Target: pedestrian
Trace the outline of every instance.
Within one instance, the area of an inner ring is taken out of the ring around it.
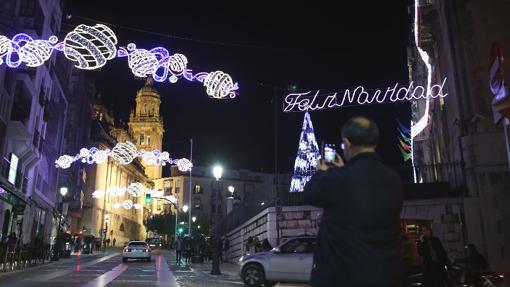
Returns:
[[[17,238],[15,232],[11,232],[9,236],[8,235],[7,243],[8,251],[10,252],[14,252],[17,244]]]
[[[272,247],[267,238],[265,238],[262,242],[262,251],[269,251],[273,248]]]
[[[404,282],[406,282],[410,276],[423,272],[423,259],[418,253],[417,246],[415,241],[410,239],[408,235],[404,234],[402,236],[401,254],[402,258],[402,273]]]
[[[110,247],[110,239],[109,237],[106,241],[106,242],[107,245],[105,246]]]
[[[218,237],[217,247],[216,245],[217,250],[216,250],[217,252],[216,257],[217,255],[220,263],[221,265],[223,262],[222,249],[223,251],[223,242],[220,237],[219,239]]]
[[[185,239],[185,260],[186,264],[187,264],[191,263],[192,251],[192,247],[191,238],[188,236],[186,236]]]
[[[427,227],[422,227],[422,234],[418,246],[418,251],[424,260],[424,268],[425,286],[443,287],[448,285],[448,270],[451,270],[451,263],[441,242],[437,237],[433,236],[431,228]]]
[[[381,286],[400,286],[401,282],[400,233],[400,215],[403,197],[400,178],[398,174],[383,164],[376,153],[379,135],[379,129],[373,121],[365,117],[356,117],[348,120],[342,129],[343,155],[347,161],[346,165],[338,153],[332,163],[327,163],[321,159],[316,168],[316,172],[305,186],[303,195],[306,202],[324,208],[320,224],[312,269],[311,282],[313,286]]]
[[[96,248],[96,252],[99,252],[100,250],[101,244],[101,240],[100,238],[96,238],[95,241],[96,245],[95,243]]]
[[[116,238],[114,238],[112,242],[112,246],[115,247],[116,243]]]
[[[229,260],[229,250],[230,246],[229,242],[228,237],[225,237],[225,239],[223,245],[223,255],[224,259],[223,260],[224,262],[228,262]]]
[[[179,235],[175,243],[176,255],[176,264],[178,264],[178,266],[181,262],[182,252],[183,246],[183,242],[181,237]]]

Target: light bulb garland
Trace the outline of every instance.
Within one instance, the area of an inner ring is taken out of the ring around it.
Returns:
[[[164,166],[168,164],[175,164],[181,172],[190,171],[193,165],[187,158],[175,159],[171,159],[168,152],[162,152],[158,150],[147,151],[143,150],[138,151],[135,145],[128,141],[125,142],[117,143],[112,150],[106,149],[100,150],[95,147],[88,149],[83,147],[78,154],[74,156],[68,155],[61,155],[55,162],[56,168],[68,169],[72,163],[78,161],[89,164],[99,164],[105,162],[110,157],[117,161],[122,165],[130,164],[135,158],[141,158],[145,163],[149,165]]]
[[[167,80],[171,83],[176,83],[181,77],[191,82],[196,81],[201,83],[205,86],[207,95],[216,99],[234,98],[237,94],[238,84],[233,82],[231,76],[221,71],[193,73],[191,69],[187,68],[189,60],[185,55],[178,53],[171,55],[166,48],[158,47],[149,50],[138,48],[135,43],[130,43],[125,47],[116,47],[118,42],[115,34],[108,26],[101,24],[90,26],[81,24],[66,35],[63,41],[59,42],[57,36],[52,36],[47,39],[35,40],[27,34],[20,33],[10,39],[4,35],[0,35],[0,66],[4,63],[11,68],[17,68],[23,63],[28,67],[37,67],[43,65],[51,56],[54,50],[63,52],[66,58],[75,63],[75,67],[86,70],[93,70],[101,68],[111,59],[127,57],[128,65],[134,75],[138,77],[151,77],[158,82],[163,82]]]
[[[151,194],[152,197],[163,197],[163,190],[152,189],[145,187],[142,183],[136,182],[132,182],[129,186],[125,187],[110,187],[105,191],[100,189],[96,190],[91,194],[93,198],[101,198],[108,194],[109,196],[119,197],[123,196],[127,193],[135,198],[143,196],[145,194]]]

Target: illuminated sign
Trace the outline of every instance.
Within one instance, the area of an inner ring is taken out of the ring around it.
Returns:
[[[18,163],[18,157],[13,153],[11,153],[10,164],[8,176],[8,181],[13,184],[15,184],[16,178],[17,169]]]
[[[337,92],[322,94],[319,90],[315,91],[310,91],[298,93],[290,93],[285,97],[283,111],[288,112],[317,111],[325,109],[374,104],[379,104],[392,102],[407,101],[441,97],[445,97],[449,94],[443,92],[444,86],[446,82],[446,77],[443,82],[432,86],[427,93],[427,88],[420,85],[414,85],[413,81],[407,86],[398,88],[398,84],[384,89],[366,90],[363,86],[359,86],[354,89],[346,89],[341,92]]]

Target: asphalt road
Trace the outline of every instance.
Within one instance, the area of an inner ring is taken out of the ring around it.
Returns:
[[[243,286],[240,280],[233,273],[216,276],[208,274],[207,265],[175,266],[173,254],[165,250],[158,255],[152,255],[152,262],[132,261],[122,263],[120,251],[116,250],[111,250],[106,253],[90,255],[73,256],[69,259],[62,259],[57,262],[37,266],[18,271],[4,273],[0,273],[0,286],[5,287],[65,287],[75,286],[86,287],[94,287],[111,286],[115,287],[144,286],[162,286],[171,287],[176,286],[180,287],[189,286]]]

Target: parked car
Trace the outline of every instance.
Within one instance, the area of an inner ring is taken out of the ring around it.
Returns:
[[[285,242],[274,248],[268,252],[262,252],[246,255],[240,258],[240,275],[242,279],[247,286],[259,286],[265,284],[270,286],[276,282],[309,282],[313,263],[313,252],[316,242],[316,237],[311,237],[297,237],[289,239]]]
[[[141,259],[145,260],[148,262],[152,261],[151,260],[151,250],[148,244],[144,241],[130,241],[123,249],[122,258],[122,262],[126,262],[130,259]]]

